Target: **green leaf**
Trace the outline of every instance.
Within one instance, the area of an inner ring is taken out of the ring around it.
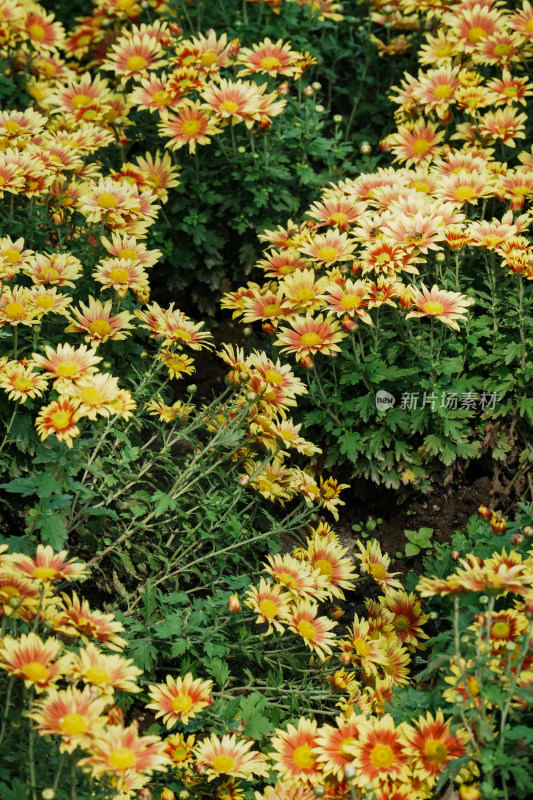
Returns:
[[[50,515],[45,514],[38,518],[35,526],[41,530],[42,543],[45,545],[51,545],[54,551],[58,551],[62,549],[68,537],[68,531],[63,520],[60,516],[50,514]]]
[[[149,625],[152,621],[158,606],[156,591],[150,579],[147,579],[145,583],[144,589],[142,597],[143,601],[144,614],[145,622]]]
[[[272,731],[273,727],[269,720],[265,718],[264,713],[267,706],[267,702],[264,696],[256,692],[252,692],[249,696],[241,699],[239,709],[241,717],[246,724],[245,731],[246,735],[254,739],[260,739]]]
[[[229,668],[226,662],[216,656],[208,662],[205,666],[207,673],[213,676],[220,688],[225,686],[229,673]]]
[[[408,542],[405,546],[405,554],[406,558],[412,557],[417,555],[420,551],[420,547],[410,542]]]
[[[152,500],[155,504],[153,512],[155,518],[162,516],[169,508],[173,509],[176,508],[177,504],[176,500],[172,498],[167,494],[158,490],[153,494]]]
[[[19,778],[15,778],[10,782],[10,786],[4,783],[0,783],[0,797],[4,800],[27,800],[28,796],[25,784]]]
[[[32,495],[36,493],[36,486],[34,478],[16,478],[8,483],[0,484],[0,489],[4,489],[6,492],[18,494],[24,497]]]

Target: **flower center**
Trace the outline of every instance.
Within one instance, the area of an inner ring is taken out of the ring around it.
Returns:
[[[110,271],[109,276],[109,280],[114,283],[125,283],[129,281],[130,275],[127,269],[121,268],[115,268]]]
[[[25,312],[24,306],[20,303],[16,301],[12,301],[5,306],[3,310],[5,316],[9,319],[14,320],[23,319]]]
[[[174,711],[182,713],[187,712],[192,708],[193,702],[189,695],[176,695],[172,700],[171,706]]]
[[[267,369],[264,374],[265,380],[269,383],[280,387],[283,383],[283,376],[278,372],[274,370]]]
[[[342,297],[340,304],[343,309],[349,309],[358,308],[361,303],[361,296],[354,294],[347,294]]]
[[[351,746],[357,742],[357,739],[354,737],[346,737],[341,741],[339,748],[339,753],[344,757],[353,759],[355,756],[346,749]]]
[[[132,767],[136,764],[136,757],[133,751],[129,748],[125,747],[117,748],[112,751],[109,756],[109,762],[112,767],[118,770],[125,770]]]
[[[71,360],[65,360],[58,364],[56,368],[56,374],[60,377],[64,378],[68,378],[72,377],[78,373],[79,369],[78,365],[75,361]]]
[[[139,55],[136,55],[129,58],[126,63],[126,66],[129,71],[138,71],[143,69],[147,66],[148,62],[145,58]]]
[[[442,58],[447,57],[452,54],[452,46],[449,44],[445,44],[440,46],[435,50],[435,54],[438,58]]]
[[[330,216],[330,220],[339,224],[340,222],[340,224],[344,223],[348,221],[348,217],[346,213],[342,212],[333,212]]]
[[[359,656],[363,657],[367,657],[370,652],[370,648],[368,644],[364,640],[360,638],[356,638],[353,643],[356,651]]]
[[[87,723],[83,716],[78,713],[68,713],[60,721],[60,727],[64,733],[70,736],[81,736],[87,729]]]
[[[296,767],[300,769],[312,769],[316,762],[316,758],[310,745],[302,745],[294,750],[293,757],[293,761]]]
[[[33,23],[27,28],[30,38],[34,39],[38,41],[44,41],[46,35],[43,26],[37,23]]]
[[[81,93],[74,96],[71,100],[71,105],[77,108],[89,105],[92,103],[94,98],[92,98],[85,94]]]
[[[110,680],[110,675],[108,671],[104,669],[97,666],[91,666],[85,671],[85,676],[91,683],[95,684],[108,683]]]
[[[226,754],[222,754],[215,756],[211,764],[212,768],[218,772],[227,773],[231,772],[235,766],[235,760],[230,756]]]
[[[478,43],[481,39],[486,38],[487,34],[486,30],[481,27],[477,26],[470,29],[468,33],[467,37],[470,43],[474,44]]]
[[[427,139],[423,138],[419,138],[412,144],[413,153],[418,156],[425,155],[423,154],[427,153],[431,146],[431,143]]]
[[[511,51],[511,47],[509,44],[501,43],[496,45],[493,49],[493,55],[498,56],[506,55]]]
[[[411,187],[417,191],[427,193],[429,193],[430,189],[430,188],[427,182],[416,180],[412,182]]]
[[[435,316],[442,314],[444,309],[442,303],[435,301],[428,301],[423,305],[423,309],[427,314]]]
[[[32,573],[32,577],[43,581],[47,581],[52,579],[56,577],[57,573],[56,569],[51,567],[39,566],[40,567],[35,567]]]
[[[394,622],[394,626],[396,630],[401,632],[406,630],[410,627],[410,622],[408,618],[404,615],[400,615],[395,618]]]
[[[300,633],[304,638],[311,640],[315,639],[316,635],[316,628],[312,623],[307,620],[300,620],[297,626]]]
[[[62,410],[54,412],[51,416],[50,421],[51,426],[57,430],[61,430],[65,429],[70,426],[71,422],[71,416],[69,412]]]
[[[50,675],[48,668],[43,664],[39,662],[30,662],[25,664],[22,670],[27,679],[35,683],[40,683],[46,681]]]
[[[263,69],[268,70],[278,69],[281,65],[280,61],[277,57],[273,56],[266,56],[260,61],[260,65]]]
[[[378,769],[390,767],[394,762],[395,758],[393,749],[388,745],[384,744],[380,744],[375,746],[374,746],[370,754],[370,760],[374,767],[378,768]]]
[[[318,250],[317,255],[319,259],[326,262],[335,260],[337,257],[337,251],[335,247],[329,246],[323,246]]]
[[[158,105],[162,105],[162,106],[166,105],[171,101],[171,97],[167,91],[163,90],[159,90],[154,92],[152,96],[152,102]]]
[[[313,347],[321,343],[322,339],[320,335],[315,332],[307,332],[302,335],[300,343],[302,347]]]
[[[372,563],[369,568],[371,573],[374,579],[381,580],[386,576],[386,568],[382,564],[376,563]]]
[[[13,133],[17,133],[21,128],[21,126],[14,120],[8,119],[3,125],[3,126],[8,132]]]
[[[264,616],[271,619],[277,616],[278,610],[276,603],[270,599],[265,599],[260,602],[259,607],[260,613]]]
[[[207,49],[202,55],[200,59],[200,63],[202,67],[209,67],[218,62],[217,55],[213,52]]]
[[[447,761],[448,755],[448,750],[441,740],[430,740],[425,743],[423,751],[425,757],[427,761],[432,764],[441,765]]]
[[[186,760],[189,754],[189,750],[184,747],[178,747],[173,749],[171,754],[171,758],[173,761],[178,763]]]
[[[279,304],[267,304],[263,309],[263,316],[267,317],[268,316],[276,316],[282,314],[283,310]]]
[[[44,295],[35,296],[34,301],[35,305],[41,308],[46,309],[53,307],[55,301],[53,296],[48,295],[44,294]]]
[[[321,574],[325,575],[329,578],[331,578],[333,574],[333,566],[330,561],[323,559],[319,559],[313,563],[313,567],[319,570]]]
[[[533,19],[530,19],[526,24],[525,28],[529,33],[533,33]]]
[[[98,205],[102,208],[108,209],[112,209],[116,207],[118,203],[117,198],[112,194],[107,192],[103,192],[98,198]]]
[[[97,387],[91,386],[87,386],[82,388],[79,394],[80,399],[84,404],[91,405],[97,405],[103,402],[103,398],[101,393]]]
[[[500,620],[492,623],[490,634],[492,638],[499,639],[503,639],[508,638],[510,633],[511,629],[509,622],[504,620]]]
[[[137,260],[138,258],[136,251],[131,248],[123,248],[118,254],[119,259],[126,260]]]
[[[202,125],[200,120],[195,119],[191,119],[183,123],[182,128],[182,133],[186,136],[193,136],[197,134],[201,131]]]
[[[229,100],[225,100],[221,105],[221,109],[228,112],[229,113],[233,114],[234,113],[238,110],[238,105],[235,101]]]
[[[435,87],[434,92],[434,97],[439,100],[448,98],[452,93],[452,87],[447,84],[442,84]]]
[[[2,251],[1,256],[10,264],[15,264],[19,262],[21,257],[20,252],[12,248],[7,248],[6,250]]]
[[[530,193],[531,189],[530,187],[524,185],[520,185],[512,188],[512,193],[516,196],[523,196],[529,193]]]
[[[315,296],[315,292],[310,288],[305,288],[299,289],[296,293],[295,298],[296,300],[303,301],[313,300]]]
[[[472,677],[467,678],[467,683],[468,689],[473,698],[478,696],[480,689],[478,681]]]
[[[40,280],[44,282],[51,282],[55,281],[59,278],[59,274],[55,268],[51,267],[46,267],[42,269],[40,276]]]
[[[23,376],[19,376],[13,380],[13,388],[21,392],[26,392],[32,389],[33,385],[32,380],[28,378]]]
[[[102,337],[107,335],[113,330],[107,321],[102,319],[97,319],[92,322],[89,326],[89,332],[96,335]]]
[[[296,585],[296,579],[291,575],[285,572],[281,572],[278,576],[279,581],[289,588],[294,588]]]

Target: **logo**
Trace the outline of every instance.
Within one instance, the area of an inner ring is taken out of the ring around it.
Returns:
[[[384,390],[380,390],[376,392],[375,400],[375,404],[377,409],[381,411],[385,411],[394,406],[396,400],[395,396]]]

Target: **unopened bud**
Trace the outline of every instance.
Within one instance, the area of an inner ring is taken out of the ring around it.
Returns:
[[[114,120],[114,124],[117,126],[121,126],[123,123],[123,118],[119,116],[117,116]]]
[[[313,89],[316,91],[318,91],[322,89],[322,84],[318,82],[314,82],[311,84]]]
[[[456,561],[459,559],[460,555],[460,551],[455,549],[451,551],[450,555],[452,559],[452,560]]]
[[[274,333],[275,329],[275,327],[272,323],[266,322],[262,324],[262,329],[265,334],[270,334]]]
[[[313,367],[313,359],[309,356],[304,356],[300,361],[300,363],[303,369],[309,369]]]
[[[242,486],[246,486],[250,483],[250,479],[248,475],[241,475],[238,480],[240,485]]]
[[[521,533],[514,533],[510,538],[511,543],[516,546],[521,545],[525,540],[525,536]]]
[[[175,800],[176,797],[173,791],[168,788],[165,787],[162,791],[161,796],[161,800]]]
[[[353,318],[346,314],[342,321],[342,325],[344,329],[348,332],[350,332],[358,328],[357,322]]]
[[[493,512],[487,507],[483,505],[482,505],[478,507],[477,512],[480,517],[487,519],[491,519]]]
[[[311,97],[314,95],[314,91],[312,87],[313,86],[306,86],[303,90],[303,94],[307,97]]]
[[[343,121],[343,116],[339,114],[335,114],[333,117],[333,121],[337,124],[342,123]]]
[[[43,800],[54,800],[54,799],[56,795],[55,791],[52,787],[49,787],[44,789],[43,790],[41,794]]]
[[[504,518],[497,514],[493,514],[491,518],[490,523],[491,529],[493,533],[499,535],[505,533],[507,526],[506,522]]]
[[[529,526],[525,526],[522,531],[523,535],[529,538],[533,536],[533,527]]]
[[[324,796],[325,794],[325,788],[322,786],[315,786],[313,789],[313,793],[315,797],[320,798]]]
[[[343,615],[344,617],[345,612],[340,606],[334,606],[332,609],[332,617],[336,620],[341,619]]]
[[[363,142],[360,146],[360,152],[364,155],[368,155],[371,153],[372,149],[371,145],[367,142]]]
[[[353,764],[352,763],[348,763],[344,765],[344,772],[345,778],[349,781],[350,781],[354,778],[356,774],[356,770]]]
[[[466,785],[462,784],[459,788],[459,796],[460,800],[482,800],[482,795],[478,784]]]
[[[186,392],[189,394],[193,394],[197,391],[197,387],[198,388],[196,384],[191,384],[186,387]]]
[[[314,110],[318,113],[323,113],[325,110],[324,106],[320,104],[316,104],[318,105],[315,105]]]
[[[245,337],[249,337],[252,336],[253,332],[253,330],[250,326],[246,326],[248,327],[243,328],[243,334]]]
[[[246,147],[242,145],[238,147],[237,150],[239,153],[244,154],[246,151]]]
[[[228,609],[232,614],[236,614],[241,610],[241,606],[240,601],[237,595],[238,594],[234,594],[229,597],[227,604]]]
[[[152,800],[152,792],[150,788],[148,787],[143,787],[137,790],[137,796],[138,800]]]
[[[437,263],[442,263],[446,260],[446,256],[444,252],[440,251],[438,251],[435,255],[435,259]]]

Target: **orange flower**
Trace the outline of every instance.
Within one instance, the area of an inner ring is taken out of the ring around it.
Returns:
[[[167,73],[159,75],[151,75],[140,78],[140,86],[136,86],[129,95],[128,99],[131,104],[136,106],[140,109],[145,109],[151,112],[158,111],[162,116],[166,116],[168,108],[176,112],[183,103],[183,98],[174,93],[169,86],[169,79]]]
[[[317,221],[319,225],[328,225],[336,228],[342,232],[348,229],[366,209],[365,204],[354,202],[341,195],[327,198],[322,203],[316,202],[311,205],[307,213],[311,218]]]
[[[429,615],[422,613],[422,607],[421,602],[412,592],[408,594],[404,590],[393,591],[389,589],[384,596],[380,598],[380,602],[384,609],[392,614],[392,622],[397,641],[413,649],[419,646],[419,639],[426,639],[430,637],[419,627],[423,625],[430,619]]]
[[[193,734],[186,738],[182,733],[177,733],[165,739],[165,748],[163,752],[170,760],[175,769],[181,769],[186,768],[193,762],[193,752],[196,738]]]
[[[279,331],[275,344],[286,345],[281,348],[281,352],[294,352],[298,361],[304,357],[319,352],[329,355],[334,352],[340,352],[337,342],[341,341],[347,335],[339,331],[339,323],[329,316],[324,319],[323,315],[314,318],[310,315],[304,316],[296,316],[291,321],[292,328],[285,328]]]
[[[24,404],[27,398],[31,398],[42,395],[47,386],[47,380],[33,371],[31,366],[25,366],[17,361],[8,361],[0,370],[0,386],[8,395],[9,399],[13,400],[17,400]]]
[[[307,557],[313,569],[317,569],[327,580],[326,588],[332,597],[344,598],[342,589],[350,590],[354,588],[357,576],[354,571],[353,561],[346,555],[348,551],[326,537],[315,534],[308,544]]]
[[[29,12],[25,21],[25,32],[29,40],[37,50],[46,49],[44,50],[60,48],[63,44],[65,35],[63,26],[56,21],[53,14],[44,14],[37,10]]]
[[[275,750],[269,755],[274,762],[274,769],[278,771],[280,775],[292,782],[316,785],[322,780],[321,765],[318,761],[315,751],[317,743],[317,725],[315,721],[300,717],[297,728],[290,724],[287,727],[287,731],[276,729],[276,735],[271,740],[271,744]]]
[[[139,736],[137,722],[133,722],[130,726],[112,725],[98,732],[88,747],[90,755],[78,762],[78,766],[90,768],[93,776],[114,775],[119,789],[128,775],[145,772],[150,774],[154,771],[165,771],[169,762],[167,757],[163,755],[163,741],[157,736]]]
[[[297,269],[290,274],[283,277],[279,285],[281,291],[293,308],[295,313],[311,313],[322,306],[324,297],[323,293],[326,289],[328,284],[328,278],[324,276],[317,278],[314,271],[309,269]]]
[[[230,122],[234,124],[244,120],[249,128],[253,125],[253,119],[259,108],[260,89],[255,83],[248,81],[232,81],[222,78],[215,84],[211,82],[201,94],[206,105],[213,110],[216,120]]]
[[[132,659],[125,659],[118,655],[108,655],[103,653],[90,642],[86,647],[80,650],[79,654],[74,660],[71,666],[71,672],[72,676],[85,682],[103,695],[112,695],[115,689],[133,693],[141,691],[136,681],[143,671],[134,666]]]
[[[246,48],[241,49],[236,62],[242,64],[243,68],[238,74],[239,76],[257,73],[267,74],[273,77],[282,75],[291,76],[298,72],[296,66],[301,56],[298,52],[291,50],[290,43],[283,44],[283,40],[279,39],[275,44],[267,37],[263,42],[253,45],[252,49]]]
[[[525,131],[525,124],[527,120],[527,114],[518,114],[514,108],[507,107],[493,112],[489,112],[480,117],[479,122],[479,128],[481,133],[487,141],[500,141],[510,147],[515,147],[515,138],[525,139]]]
[[[159,260],[162,255],[161,251],[157,250],[148,250],[143,242],[139,242],[133,237],[124,234],[112,232],[111,237],[111,241],[104,237],[101,237],[100,241],[110,256],[121,260],[130,261],[141,266],[146,269],[150,268]]]
[[[125,182],[120,183],[109,178],[102,178],[96,183],[91,183],[88,193],[79,198],[79,209],[89,222],[99,222],[106,219],[106,224],[116,225],[124,222],[124,218],[138,208],[138,193],[136,188]]]
[[[193,105],[181,109],[179,114],[169,114],[168,120],[164,120],[157,126],[161,136],[170,138],[167,144],[170,149],[176,150],[187,144],[191,153],[195,153],[197,144],[203,145],[211,143],[210,136],[222,133],[213,120],[212,113],[201,108],[199,101]]]
[[[139,263],[119,258],[109,258],[101,262],[92,274],[93,279],[98,283],[102,284],[104,288],[113,288],[119,297],[125,297],[129,289],[136,291],[143,291],[147,290],[148,284],[148,275]]]
[[[436,192],[438,196],[444,199],[460,205],[467,203],[477,204],[477,200],[480,198],[488,197],[494,194],[494,182],[487,173],[482,173],[474,172],[470,174],[461,171],[459,174],[452,174],[442,177],[439,187]]]
[[[97,371],[96,365],[103,359],[96,355],[96,351],[83,345],[77,349],[68,344],[59,344],[55,350],[50,345],[45,345],[45,356],[36,353],[32,354],[31,363],[45,370],[43,377],[54,379],[54,388],[60,391],[71,382],[77,383],[82,377],[93,374]]]
[[[23,272],[28,275],[35,284],[44,285],[51,284],[59,286],[64,286],[75,287],[74,281],[78,279],[83,273],[82,266],[80,261],[70,253],[54,254],[42,254],[38,253],[28,259],[28,263],[23,268]]]
[[[423,780],[429,779],[433,781],[438,778],[447,764],[465,754],[465,745],[469,737],[465,730],[461,728],[453,737],[450,731],[450,720],[445,721],[442,711],[438,709],[434,718],[429,711],[425,716],[420,716],[416,722],[416,728],[409,726],[404,730],[408,743],[406,750],[416,760],[412,767],[415,774]]]
[[[91,610],[87,600],[81,600],[74,592],[71,598],[62,593],[62,606],[52,621],[53,630],[70,637],[80,637],[85,644],[89,641],[89,637],[107,645],[111,650],[122,650],[127,642],[118,635],[124,630],[122,624],[116,620],[112,614],[105,614],[95,610]]]
[[[246,742],[237,740],[237,734],[224,734],[221,739],[214,733],[208,738],[203,740],[196,747],[194,752],[197,762],[205,767],[208,782],[222,775],[251,779],[253,775],[259,775],[267,778],[269,773],[265,756],[256,751],[250,752],[254,743],[252,739]]]
[[[167,201],[168,197],[168,189],[176,187],[180,184],[178,176],[182,168],[173,164],[169,153],[161,154],[158,149],[153,156],[149,151],[143,156],[136,156],[136,162],[142,171],[144,175],[145,184],[152,190],[163,203]],[[150,254],[151,263],[142,262],[144,266],[151,266],[161,255],[159,250],[146,251],[145,247],[145,252]]]
[[[52,734],[61,736],[60,752],[72,753],[79,745],[88,746],[90,738],[102,731],[106,721],[103,715],[105,708],[109,703],[108,699],[94,697],[89,687],[85,687],[82,691],[69,686],[66,690],[59,690],[52,688],[41,702],[35,705],[33,710],[27,715],[37,723],[36,727],[42,736],[48,736]]]
[[[361,561],[361,571],[366,571],[373,580],[383,589],[390,587],[402,588],[402,584],[394,577],[400,573],[389,573],[388,569],[390,565],[390,557],[386,554],[382,553],[380,543],[376,540],[371,540],[367,542],[366,546],[359,540],[355,543],[359,547],[360,553],[355,553],[355,557]]]
[[[165,64],[166,60],[161,58],[163,49],[157,39],[146,34],[127,34],[120,39],[111,49],[110,53],[101,65],[101,69],[110,70],[115,74],[120,75],[124,81],[133,76],[144,75],[147,70],[159,68]]]
[[[309,563],[300,561],[287,554],[281,555],[268,556],[265,569],[275,581],[293,595],[295,599],[300,598],[306,599],[312,597],[322,599],[325,595],[324,588],[326,581],[324,577],[318,570],[314,570]]]
[[[11,558],[11,563],[14,568],[33,579],[44,583],[61,579],[74,581],[83,580],[87,577],[88,569],[86,565],[76,559],[66,560],[67,553],[66,549],[55,554],[50,545],[44,546],[39,544],[34,558],[20,553],[14,554]]]
[[[421,290],[415,290],[413,302],[415,308],[405,317],[434,317],[458,331],[459,329],[456,319],[465,319],[467,307],[475,302],[472,298],[468,298],[456,292],[448,292],[439,288],[435,284],[430,291],[422,283]]]
[[[0,572],[0,616],[11,616],[29,621],[35,618],[39,607],[40,595],[39,590],[32,581],[26,579],[12,571],[8,572]]]
[[[353,763],[356,769],[354,781],[357,785],[362,787],[371,782],[375,787],[386,780],[407,781],[409,777],[408,754],[406,749],[407,743],[404,732],[405,725],[395,727],[394,720],[390,714],[386,714],[379,718],[368,718],[361,721],[360,726],[359,738],[352,744],[346,747],[347,751],[355,756]]]
[[[108,340],[116,340],[125,339],[128,333],[123,332],[133,328],[129,321],[134,318],[129,312],[124,311],[114,315],[110,314],[112,307],[112,300],[108,300],[105,304],[91,296],[88,297],[89,305],[87,306],[81,301],[79,309],[72,309],[72,316],[69,317],[70,323],[64,331],[69,332],[86,332],[85,341],[91,342],[95,349],[99,344]]]
[[[290,608],[286,619],[289,629],[301,636],[307,646],[317,654],[320,660],[325,660],[327,654],[331,655],[332,651],[331,646],[335,641],[335,635],[330,633],[331,629],[337,626],[337,622],[330,620],[326,617],[318,617],[318,606],[309,599],[298,599]]]
[[[389,137],[392,144],[392,152],[397,156],[395,160],[404,161],[407,166],[411,164],[422,164],[432,161],[440,149],[439,144],[444,137],[444,131],[438,131],[435,125],[420,118],[414,124],[399,126],[397,132]]]
[[[62,649],[62,645],[60,641],[50,638],[43,642],[35,633],[21,634],[19,639],[8,636],[4,638],[0,647],[0,667],[10,675],[23,679],[27,688],[33,686],[37,692],[45,691],[51,688],[55,681],[66,676],[71,660],[70,654],[57,658]]]
[[[0,328],[7,324],[14,326],[22,324],[29,326],[39,324],[40,320],[38,311],[31,302],[31,296],[28,288],[20,286],[16,286],[12,289],[9,287],[5,287],[0,298]]]
[[[78,411],[78,404],[67,397],[60,396],[57,401],[54,401],[47,405],[42,407],[36,419],[35,425],[42,442],[54,433],[59,441],[63,441],[70,449],[73,445],[73,437],[78,436],[80,431],[76,424],[81,415]]]
[[[98,415],[107,417],[115,413],[113,402],[116,398],[119,391],[118,379],[107,373],[98,373],[96,374],[83,376],[76,383],[72,382],[64,386],[63,391],[66,396],[71,398],[76,405],[79,416],[87,417],[92,420],[96,420]]]
[[[353,761],[354,755],[347,751],[346,747],[354,744],[359,735],[360,724],[360,718],[353,713],[347,718],[341,715],[336,718],[336,727],[324,724],[318,731],[315,750],[318,762],[323,763],[324,775],[332,774],[341,782],[344,777],[344,767]]]
[[[279,634],[283,634],[285,629],[279,620],[284,621],[289,611],[289,605],[294,599],[290,593],[284,590],[280,584],[270,584],[261,577],[259,587],[251,587],[246,594],[245,604],[258,614],[256,624],[268,624],[268,629],[264,635],[272,634],[274,627]]]
[[[324,300],[327,304],[326,311],[341,315],[348,314],[352,317],[357,317],[367,324],[372,325],[372,320],[370,316],[364,309],[367,304],[367,284],[363,281],[353,281],[348,279],[343,287],[331,282],[328,287],[329,294],[324,297]]]
[[[349,630],[349,638],[339,641],[338,645],[344,654],[350,655],[351,662],[370,676],[376,676],[378,672],[377,667],[386,663],[386,657],[384,653],[384,638],[377,639],[371,638],[370,625],[368,621],[360,618],[355,613],[352,626]]]
[[[329,229],[325,235],[315,234],[309,237],[309,240],[299,245],[298,249],[313,260],[322,264],[330,266],[334,263],[340,261],[350,261],[353,257],[355,247],[355,243],[350,239],[346,233],[342,233],[334,229]]]
[[[213,686],[213,682],[209,680],[194,679],[190,672],[183,679],[179,676],[176,680],[168,674],[165,684],[151,685],[149,693],[152,702],[145,707],[157,711],[155,718],[163,717],[163,721],[167,728],[172,728],[179,721],[186,725],[189,719],[195,716],[203,709],[209,705],[209,699]]]

